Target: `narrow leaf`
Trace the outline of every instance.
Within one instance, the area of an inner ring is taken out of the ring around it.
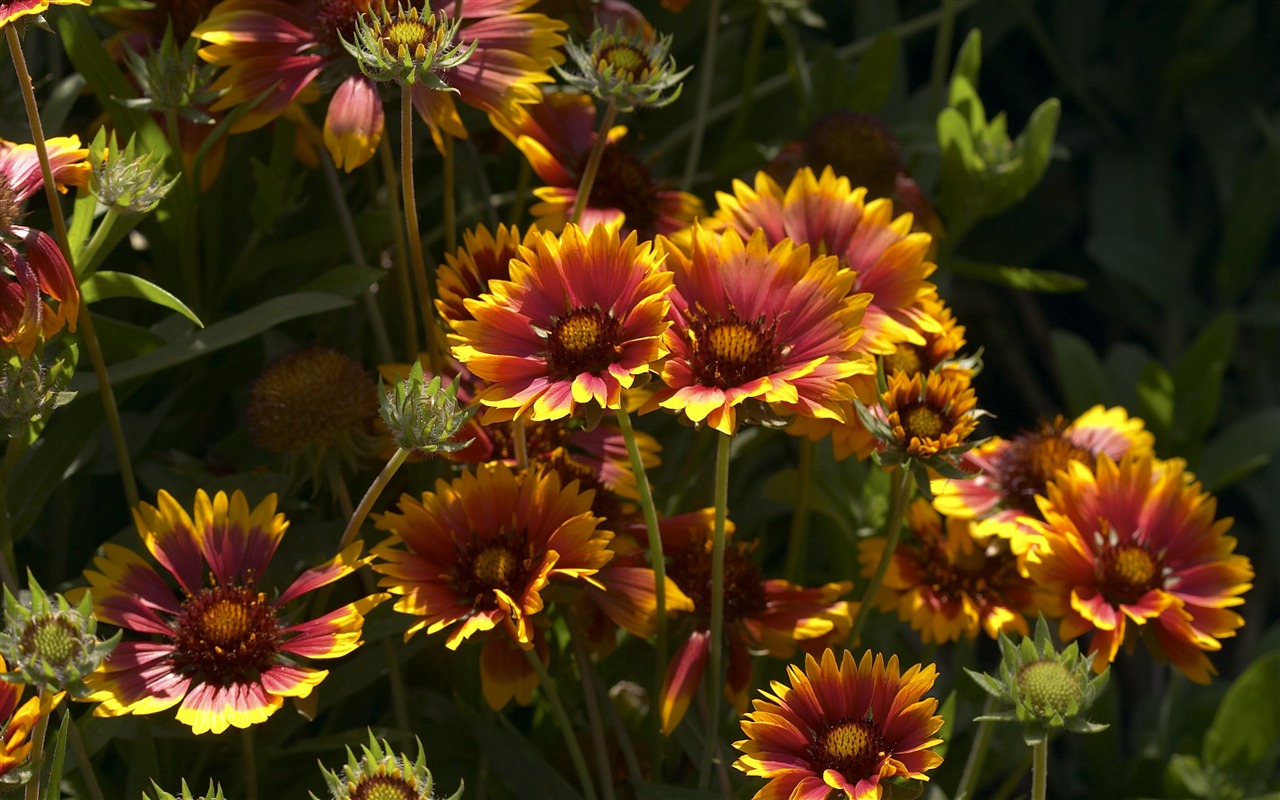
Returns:
[[[205,327],[197,315],[178,298],[166,290],[141,277],[127,273],[108,271],[94,273],[82,286],[82,301],[90,304],[101,300],[118,297],[132,297],[146,300],[154,304],[177,312],[200,327]]]

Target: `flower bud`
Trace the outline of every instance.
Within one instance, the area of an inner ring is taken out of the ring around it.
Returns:
[[[358,14],[352,43],[342,39],[343,46],[356,60],[362,72],[374,81],[404,84],[420,84],[439,91],[456,91],[441,81],[438,74],[458,67],[469,59],[477,46],[476,40],[467,45],[455,42],[461,21],[452,21],[444,11],[434,14],[429,11],[421,12],[415,7],[398,6],[394,15],[383,5],[380,14],[374,11]]]
[[[557,71],[576,89],[600,99],[614,99],[619,110],[628,111],[638,107],[658,108],[669,104],[678,98],[682,89],[682,81],[692,68],[677,71],[675,59],[668,54],[673,39],[669,36],[655,37],[643,31],[629,30],[621,22],[614,28],[596,28],[585,43],[568,42],[565,49],[577,68],[577,74],[556,67]]]
[[[183,778],[181,792],[178,796],[162,790],[153,780],[152,785],[155,792],[155,800],[224,800],[222,789],[211,780],[208,788],[204,794],[197,796],[193,796],[185,780]],[[152,800],[151,796],[144,792],[142,800]]]
[[[407,380],[396,383],[392,392],[383,391],[380,412],[393,439],[400,448],[421,453],[455,452],[468,446],[472,440],[458,441],[456,437],[466,423],[475,413],[476,407],[460,408],[457,402],[458,381],[443,387],[439,375],[426,384],[420,363],[415,363]]]
[[[29,571],[29,605],[24,605],[5,587],[4,631],[0,635],[0,653],[13,670],[0,677],[32,686],[49,693],[69,691],[75,696],[86,694],[83,678],[96,669],[120,640],[120,632],[105,642],[96,636],[97,621],[92,614],[92,600],[89,592],[85,591],[78,606],[73,608],[61,594],[48,597]]]
[[[101,128],[89,148],[89,159],[92,169],[89,187],[91,192],[104,207],[126,214],[144,214],[154,209],[177,181],[177,176],[169,181],[163,166],[164,156],[156,152],[140,153],[135,148],[136,137],[131,136],[124,148],[119,148],[114,133],[108,134]]]
[[[411,762],[407,755],[393,753],[386,741],[379,742],[370,731],[368,746],[362,746],[362,758],[357,760],[350,748],[347,749],[348,763],[340,770],[330,771],[321,764],[322,773],[334,800],[352,800],[356,798],[387,797],[403,798],[407,800],[432,800],[433,779],[425,764],[425,755],[419,740],[417,758]],[[462,786],[446,800],[458,800],[462,794]],[[319,800],[312,794],[312,800]]]
[[[50,370],[46,370],[36,355],[25,357],[15,354],[0,364],[0,420],[10,438],[21,435],[31,426],[46,418],[55,409],[71,401],[76,393],[61,391],[70,379],[75,359],[73,347],[70,359],[58,359]]]

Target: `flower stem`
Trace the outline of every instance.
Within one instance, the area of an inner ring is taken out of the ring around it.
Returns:
[[[859,640],[863,626],[882,583],[899,540],[908,497],[911,486],[910,474],[906,468],[898,467],[893,472],[891,478],[891,503],[886,524],[886,541],[885,548],[874,574],[865,588],[848,640],[852,644],[856,644]]]
[[[983,720],[978,725],[974,740],[971,746],[955,796],[959,800],[972,800],[990,744],[993,729],[989,721]],[[984,703],[983,716],[991,714],[995,707],[995,698],[989,694]]]
[[[120,215],[118,209],[114,205],[108,207],[101,221],[94,231],[88,242],[81,251],[76,261],[77,276],[81,272],[88,272],[96,261],[99,252],[111,235],[111,231]]]
[[[446,252],[453,253],[457,248],[456,184],[456,150],[454,137],[445,131],[441,135],[444,149],[442,177],[443,183],[443,221]]]
[[[25,800],[37,800],[41,797],[40,786],[43,771],[41,764],[49,719],[53,710],[52,695],[47,689],[40,692],[40,717],[33,731],[31,739],[31,748],[28,755],[28,763],[37,765],[36,769],[26,786],[25,793]],[[6,32],[11,32],[13,28],[9,26]],[[10,47],[14,46],[11,40]]]
[[[655,622],[655,670],[650,713],[653,737],[654,763],[654,779],[660,781],[661,773],[662,736],[658,698],[660,697],[664,681],[668,651],[666,597],[666,566],[656,509],[648,481],[647,474],[627,409],[623,403],[615,413],[627,447],[646,525],[651,566],[654,572],[656,617]]]
[[[67,229],[51,167],[31,77],[27,68],[21,42],[14,25],[5,25],[4,30],[17,77],[40,166],[56,240],[62,255],[75,276],[75,264],[69,244]],[[131,509],[139,504],[139,496],[114,394],[91,318],[86,303],[81,303],[77,321],[93,365],[107,422],[112,436],[127,502]]]
[[[578,223],[586,207],[607,143],[609,131],[612,127],[617,114],[616,100],[611,97],[607,102],[598,132],[580,181],[568,222],[574,224]]]
[[[708,19],[703,54],[703,63],[698,64],[702,72],[690,143],[681,187],[686,191],[690,190],[695,180],[706,130],[712,85],[715,75],[715,60],[718,37],[718,26],[720,14],[720,0],[710,0],[708,7]]]
[[[103,792],[77,724],[73,720],[69,725],[69,735],[90,800],[104,800]]]
[[[754,100],[754,89],[759,77],[761,58],[764,43],[768,30],[768,11],[765,2],[757,2],[755,15],[749,37],[749,42],[744,64],[738,107],[725,140],[731,142],[738,141],[745,130]]]
[[[717,445],[714,497],[715,509],[712,550],[710,641],[707,675],[708,716],[704,756],[699,773],[699,788],[705,790],[710,787],[711,769],[719,739],[720,717],[723,694],[724,671],[723,667],[724,625],[724,572],[729,460],[732,436],[720,433]]]
[[[376,501],[408,456],[410,451],[400,448],[395,452],[366,492],[355,512],[351,517],[338,547],[339,552],[351,543],[355,538]]]
[[[609,762],[605,735],[600,706],[595,686],[598,679],[583,642],[583,634],[580,624],[569,615],[566,615],[570,632],[570,640],[581,683],[585,706],[592,734],[593,748],[597,777],[605,800],[617,800],[615,792]]]
[[[257,800],[258,794],[257,766],[253,728],[242,728],[240,740],[244,770],[244,776],[246,789],[245,794],[246,800]]]
[[[384,136],[379,145],[379,155],[384,178],[387,188],[387,200],[394,244],[394,262],[401,305],[402,320],[409,362],[416,360],[419,350],[416,334],[416,316],[414,310],[412,281],[405,241],[404,220],[394,188],[398,179],[388,137]]]
[[[932,59],[929,100],[929,113],[932,118],[937,116],[944,94],[944,89],[951,60],[950,53],[954,30],[956,11],[954,0],[941,0],[941,16],[935,36],[934,49]]]
[[[531,648],[525,652],[533,670],[537,676],[544,694],[549,702],[568,749],[586,800],[596,800],[596,793],[585,759],[569,718],[562,703],[555,683],[547,671],[535,649]]]
[[[513,455],[516,461],[517,470],[525,470],[529,464],[527,436],[524,417],[517,417],[512,423]]]
[[[427,276],[417,212],[413,172],[413,150],[412,127],[413,108],[410,84],[402,84],[401,109],[401,179],[406,230],[413,272],[417,286],[419,303],[423,317],[423,326],[426,339],[425,344],[431,371],[434,375],[442,375],[441,351],[437,345],[437,329],[433,323],[434,313],[431,290]]]
[[[1033,748],[1032,785],[1031,800],[1046,800],[1047,794],[1048,736],[1046,736],[1037,744]]]
[[[784,569],[784,579],[794,583],[798,578],[804,564],[810,515],[810,499],[815,443],[806,438],[801,440],[799,455],[799,483],[789,536]]]

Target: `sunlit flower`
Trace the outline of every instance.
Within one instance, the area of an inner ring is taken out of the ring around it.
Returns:
[[[520,247],[518,259],[511,261],[511,281],[491,280],[490,293],[465,304],[475,320],[454,323],[459,342],[452,351],[472,373],[489,383],[476,397],[486,408],[485,421],[525,417],[534,421],[558,419],[572,415],[580,408],[588,414],[621,407],[622,391],[635,385],[666,352],[663,343],[671,279],[648,243],[639,244],[634,233],[621,242],[617,230],[597,225],[587,237],[578,226],[569,225],[561,236],[543,232],[531,248]]]
[[[574,92],[548,92],[541,103],[522,107],[509,121],[494,119],[495,124],[522,151],[536,174],[546,185],[533,189],[540,201],[530,209],[539,225],[550,230],[562,230],[576,200],[584,168],[598,136],[595,102],[590,96]],[[599,223],[621,224],[623,232],[636,231],[643,241],[657,234],[671,235],[706,214],[700,197],[676,189],[656,177],[648,165],[622,141],[628,129],[615,125],[607,134],[598,170],[579,223],[586,230]]]
[[[657,390],[644,409],[665,408],[729,435],[736,431],[741,421],[757,421],[798,416],[844,420],[846,403],[853,395],[846,378],[874,372],[874,363],[856,348],[863,329],[859,326],[867,295],[849,295],[855,275],[838,267],[835,257],[810,258],[810,247],[784,240],[771,247],[759,230],[745,242],[732,230],[719,237],[694,224],[691,257],[687,257],[666,238],[658,238],[677,286],[671,301],[673,322],[663,339],[671,353],[661,372],[666,387]]]
[[[23,202],[44,186],[35,144],[17,144],[0,139],[0,344],[14,348],[22,356],[31,355],[39,338],[51,336],[64,326],[74,332],[79,311],[80,297],[74,276],[54,239],[44,232],[19,224],[23,214]],[[46,146],[55,183],[64,193],[68,185],[85,186],[91,170],[77,136],[47,139]],[[59,302],[55,309],[41,298],[42,294]]]
[[[19,705],[26,687],[23,683],[3,681],[0,685],[0,761],[0,786],[25,783],[30,774],[30,768],[26,763],[32,747],[31,734],[37,723],[57,706],[65,695],[64,691],[29,697],[26,702]],[[0,657],[0,673],[6,672],[8,668],[4,660]]]
[[[745,710],[752,671],[750,652],[760,652],[783,659],[790,659],[799,647],[813,653],[848,636],[856,605],[839,599],[852,589],[852,582],[836,582],[808,589],[780,579],[764,580],[750,557],[755,543],[732,542],[733,525],[727,525],[724,569],[724,627],[728,668],[724,692],[740,711]],[[714,514],[713,508],[661,520],[660,527],[663,549],[667,561],[668,593],[674,583],[693,603],[693,631],[670,659],[659,703],[663,732],[671,733],[683,718],[704,674],[710,646],[711,579]]]
[[[1018,573],[1017,560],[1004,540],[977,541],[972,534],[972,520],[942,519],[926,500],[917,499],[908,510],[907,521],[911,533],[896,548],[876,599],[883,611],[896,610],[900,619],[910,624],[925,643],[958,641],[961,637],[974,639],[981,630],[993,639],[1002,631],[1027,635],[1029,631],[1024,613],[1032,608],[1032,583]],[[859,556],[865,577],[871,577],[883,556],[886,541],[883,536],[859,540]]]
[[[1031,578],[1045,591],[1045,613],[1061,616],[1060,636],[1068,641],[1092,631],[1089,652],[1096,654],[1092,667],[1099,672],[1114,660],[1122,642],[1129,648],[1138,632],[1159,660],[1166,659],[1193,681],[1206,684],[1216,671],[1205,653],[1221,649],[1220,639],[1232,636],[1245,620],[1229,609],[1242,604],[1254,573],[1248,557],[1233,554],[1237,540],[1225,535],[1232,523],[1231,518],[1215,519],[1216,500],[1191,479],[1178,460],[1158,464],[1152,454],[1127,454],[1118,463],[1104,453],[1097,456],[1096,469],[1074,460],[1047,485],[1047,498],[1037,500],[1044,520],[1029,523],[1043,535],[1043,543],[1028,556]]]
[[[177,582],[177,592],[147,561],[124,547],[108,542],[87,573],[98,619],[144,636],[121,642],[98,671],[86,679],[97,717],[157,713],[178,704],[177,719],[198,734],[247,727],[264,721],[281,707],[285,697],[306,698],[329,672],[299,665],[299,659],[340,657],[359,647],[365,614],[390,596],[375,593],[316,618],[292,623],[289,603],[345,576],[371,560],[360,555],[361,543],[352,544],[326,563],[304,572],[276,597],[269,597],[261,584],[288,525],[272,494],[251,510],[242,492],[210,496],[201,489],[196,495],[193,517],[165,491],[160,491],[157,508],[143,502],[134,512],[135,523],[148,552]]]
[[[966,346],[965,327],[957,322],[951,309],[938,295],[935,288],[927,293],[918,300],[917,305],[932,322],[917,330],[924,342],[919,344],[904,340],[896,343],[893,353],[884,355],[883,362],[886,373],[903,372],[911,375],[945,369],[972,370],[972,366],[960,357],[960,351]]]
[[[909,459],[934,468],[955,471],[958,458],[971,446],[967,440],[976,428],[981,413],[976,407],[976,397],[966,374],[948,372],[907,374],[899,372],[888,375],[887,388],[879,403],[859,418],[873,436],[878,455],[885,466],[903,463]]]
[[[86,6],[90,5],[91,0],[2,0],[0,4],[0,28],[13,22],[19,18],[38,15],[45,13],[51,5],[68,5],[72,4]]]
[[[838,666],[832,650],[825,650],[819,660],[807,655],[804,669],[788,666],[789,685],[776,681],[743,719],[742,728],[748,738],[733,745],[744,753],[733,766],[749,775],[770,780],[754,799],[826,800],[835,794],[853,800],[881,800],[884,781],[897,777],[928,781],[927,772],[939,766],[943,758],[930,749],[943,741],[935,736],[945,721],[936,715],[937,699],[924,697],[938,676],[935,665],[915,666],[901,673],[896,655],[885,662],[882,656],[866,652],[858,663],[847,650]]]
[[[798,171],[785,191],[765,173],[757,173],[754,188],[735,180],[733,194],[717,192],[718,208],[706,224],[713,229],[731,229],[746,237],[758,228],[763,229],[771,246],[787,238],[798,244],[808,244],[816,255],[833,255],[856,275],[851,291],[871,293],[863,321],[866,330],[859,348],[875,354],[891,355],[897,341],[925,344],[921,331],[935,331],[938,326],[917,303],[934,289],[926,279],[936,268],[926,258],[932,239],[927,233],[912,232],[913,217],[908,213],[894,218],[892,201],[883,198],[866,202],[866,188],[853,188],[847,178],[839,177],[828,167],[817,178],[808,167]]]
[[[533,619],[544,607],[543,593],[553,583],[600,586],[594,575],[613,555],[608,546],[613,532],[597,527],[602,520],[591,513],[591,493],[581,493],[576,482],[564,486],[555,471],[517,474],[501,463],[466,472],[452,482],[438,481],[435,492],[423,493],[419,499],[403,494],[396,510],[375,516],[376,526],[394,535],[376,547],[374,569],[384,575],[379,584],[398,597],[395,609],[414,618],[405,638],[423,630],[430,635],[450,628],[445,645],[453,650],[471,636],[500,627],[517,646],[528,651],[536,644]],[[481,674],[486,684],[502,678],[486,665],[488,658],[502,659],[487,643]]]

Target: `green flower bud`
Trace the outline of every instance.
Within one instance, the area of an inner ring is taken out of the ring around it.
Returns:
[[[438,74],[458,67],[469,59],[477,46],[476,40],[467,45],[455,42],[461,21],[451,21],[446,13],[421,12],[415,7],[398,6],[394,15],[383,4],[380,15],[374,11],[358,14],[352,43],[342,39],[343,46],[356,60],[362,72],[374,81],[404,84],[420,84],[439,91],[457,91],[441,81]]]
[[[24,358],[16,354],[0,364],[0,422],[10,438],[22,435],[33,425],[43,421],[55,409],[71,401],[75,396],[75,392],[61,391],[69,381],[74,368],[76,351],[72,345],[69,358],[59,358],[50,369],[45,370],[37,354]]]
[[[669,55],[672,38],[647,36],[642,32],[628,32],[621,23],[614,29],[596,28],[585,43],[568,42],[565,50],[577,68],[577,74],[555,67],[561,76],[575,88],[599,99],[614,99],[619,110],[628,111],[638,107],[658,108],[669,104],[678,98],[682,89],[682,81],[692,68],[677,71],[675,59]]]
[[[20,682],[51,693],[65,690],[78,697],[88,693],[82,679],[95,670],[113,649],[120,638],[120,631],[108,641],[100,640],[96,634],[97,621],[92,614],[92,600],[89,592],[85,591],[77,607],[72,607],[62,595],[54,594],[52,600],[28,571],[29,601],[25,606],[5,587],[4,631],[0,635],[0,653],[13,671],[0,675],[5,680]]]
[[[126,214],[144,214],[154,209],[177,181],[177,176],[169,181],[163,166],[164,156],[156,152],[140,153],[135,147],[136,137],[131,136],[124,148],[119,148],[114,133],[108,134],[101,128],[89,148],[89,159],[92,169],[89,190],[104,207]]]
[[[420,363],[416,362],[407,379],[395,385],[392,392],[383,391],[380,413],[396,444],[403,449],[422,453],[455,452],[468,446],[472,440],[459,441],[455,438],[475,412],[477,407],[460,408],[457,402],[458,383],[454,382],[443,388],[439,375],[426,384]]]
[[[351,750],[347,748],[348,763],[340,770],[330,771],[321,764],[321,769],[333,800],[353,800],[357,798],[386,798],[390,800],[433,800],[433,781],[430,771],[426,768],[424,751],[419,740],[417,758],[412,762],[405,754],[394,754],[386,741],[379,742],[370,731],[368,746],[362,746],[362,756],[358,761]],[[462,786],[446,800],[456,800],[462,796]],[[312,793],[312,800],[318,800]]]
[[[140,97],[123,101],[127,107],[146,110],[162,114],[175,113],[192,123],[213,125],[215,119],[199,107],[216,100],[217,94],[208,89],[214,80],[217,68],[210,64],[205,64],[197,57],[198,39],[191,38],[179,48],[168,26],[158,48],[152,49],[144,55],[125,47],[125,62],[139,88]]]
[[[211,780],[208,788],[204,794],[197,796],[193,796],[184,778],[183,781],[180,795],[174,795],[163,790],[152,780],[152,786],[156,794],[154,800],[224,800],[222,789]],[[151,796],[144,792],[142,800],[152,800]]]

